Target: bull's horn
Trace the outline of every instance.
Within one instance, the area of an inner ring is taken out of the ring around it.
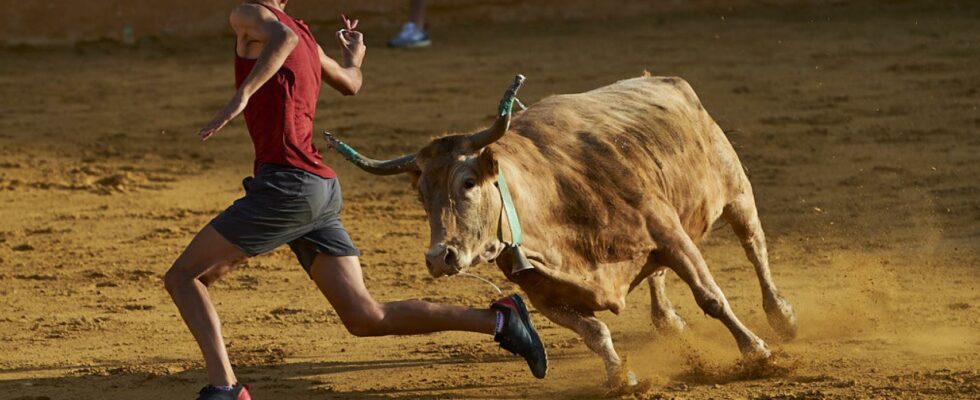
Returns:
[[[493,143],[498,140],[505,134],[509,127],[512,108],[515,101],[517,92],[523,84],[525,77],[520,74],[515,76],[514,81],[504,94],[499,106],[497,118],[492,126],[485,130],[474,134],[470,136],[470,149],[475,150],[480,149]]]
[[[336,138],[331,133],[324,131],[323,133],[330,146],[352,163],[363,170],[372,174],[379,175],[392,175],[411,171],[418,170],[418,166],[415,164],[416,154],[411,154],[390,160],[377,160],[366,157],[360,154],[350,146]]]

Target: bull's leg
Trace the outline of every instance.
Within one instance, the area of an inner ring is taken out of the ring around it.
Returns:
[[[689,285],[697,303],[707,315],[720,320],[732,333],[744,358],[750,360],[758,360],[767,359],[771,355],[764,342],[740,322],[733,312],[726,298],[714,280],[700,252],[692,240],[683,229],[676,215],[664,210],[655,214],[651,222],[651,233],[662,247],[656,251],[659,261],[673,270]]]
[[[651,301],[651,319],[657,332],[663,335],[673,335],[682,333],[686,329],[687,323],[676,312],[672,304],[665,294],[665,287],[666,269],[661,269],[650,276],[647,280],[650,289]]]
[[[555,306],[550,305],[538,308],[541,313],[550,320],[561,326],[573,330],[581,336],[588,348],[598,355],[604,362],[607,374],[607,383],[613,387],[620,387],[637,385],[637,380],[635,374],[624,367],[622,360],[615,350],[608,327],[591,312],[579,312],[568,307],[559,305]]]
[[[757,212],[753,196],[749,193],[741,196],[724,208],[723,217],[733,228],[735,233],[739,238],[748,258],[754,266],[762,291],[763,307],[770,325],[783,337],[789,339],[795,337],[797,329],[795,313],[790,303],[780,296],[771,275],[768,260],[765,237]]]

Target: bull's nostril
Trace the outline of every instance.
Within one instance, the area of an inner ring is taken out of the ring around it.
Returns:
[[[445,261],[447,266],[457,267],[457,261],[458,257],[455,249],[451,247],[446,249]]]
[[[431,269],[432,268],[432,264],[430,260],[427,257],[425,260],[425,264],[427,268]]]

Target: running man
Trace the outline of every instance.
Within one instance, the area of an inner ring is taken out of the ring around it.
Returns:
[[[205,141],[242,112],[255,149],[254,177],[244,179],[245,195],[205,226],[194,238],[165,275],[165,286],[204,355],[209,383],[199,393],[198,400],[251,399],[246,387],[239,383],[231,367],[221,332],[219,320],[206,288],[247,258],[264,253],[288,243],[298,260],[338,314],[346,328],[356,336],[406,335],[455,330],[491,334],[501,347],[525,358],[534,376],[543,378],[547,368],[546,355],[521,298],[516,294],[493,302],[487,310],[413,300],[378,303],[365,288],[357,251],[339,218],[342,202],[341,189],[334,171],[324,164],[312,140],[312,122],[322,81],[345,95],[356,95],[362,84],[361,64],[366,51],[362,33],[344,28],[336,33],[342,55],[341,63],[329,58],[316,42],[307,25],[283,12],[288,0],[253,0],[245,1],[231,12],[230,22],[237,35],[235,69],[237,90],[227,105],[198,134]]]

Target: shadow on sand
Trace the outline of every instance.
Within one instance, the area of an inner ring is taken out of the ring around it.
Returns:
[[[291,362],[282,364],[236,367],[237,378],[253,387],[251,392],[256,399],[382,399],[401,398],[428,399],[445,398],[486,399],[527,398],[524,379],[513,381],[501,379],[480,383],[465,373],[458,373],[478,362],[483,369],[488,364],[514,363],[513,357],[484,357],[479,360],[450,358],[354,361]],[[116,364],[51,369],[47,368],[27,368],[0,371],[0,398],[17,400],[100,399],[191,399],[204,382],[206,374],[203,368],[197,367],[171,373],[165,371],[180,363],[173,360],[156,360],[137,367],[127,367]],[[390,385],[391,376],[405,376],[406,380],[399,385],[375,387],[368,382],[371,376],[384,376]],[[23,378],[4,380],[3,375],[26,375],[66,375],[40,378]],[[334,387],[372,387],[369,389],[339,389]],[[501,370],[505,371],[513,368],[501,365]],[[360,381],[353,384],[350,380],[355,377]]]

